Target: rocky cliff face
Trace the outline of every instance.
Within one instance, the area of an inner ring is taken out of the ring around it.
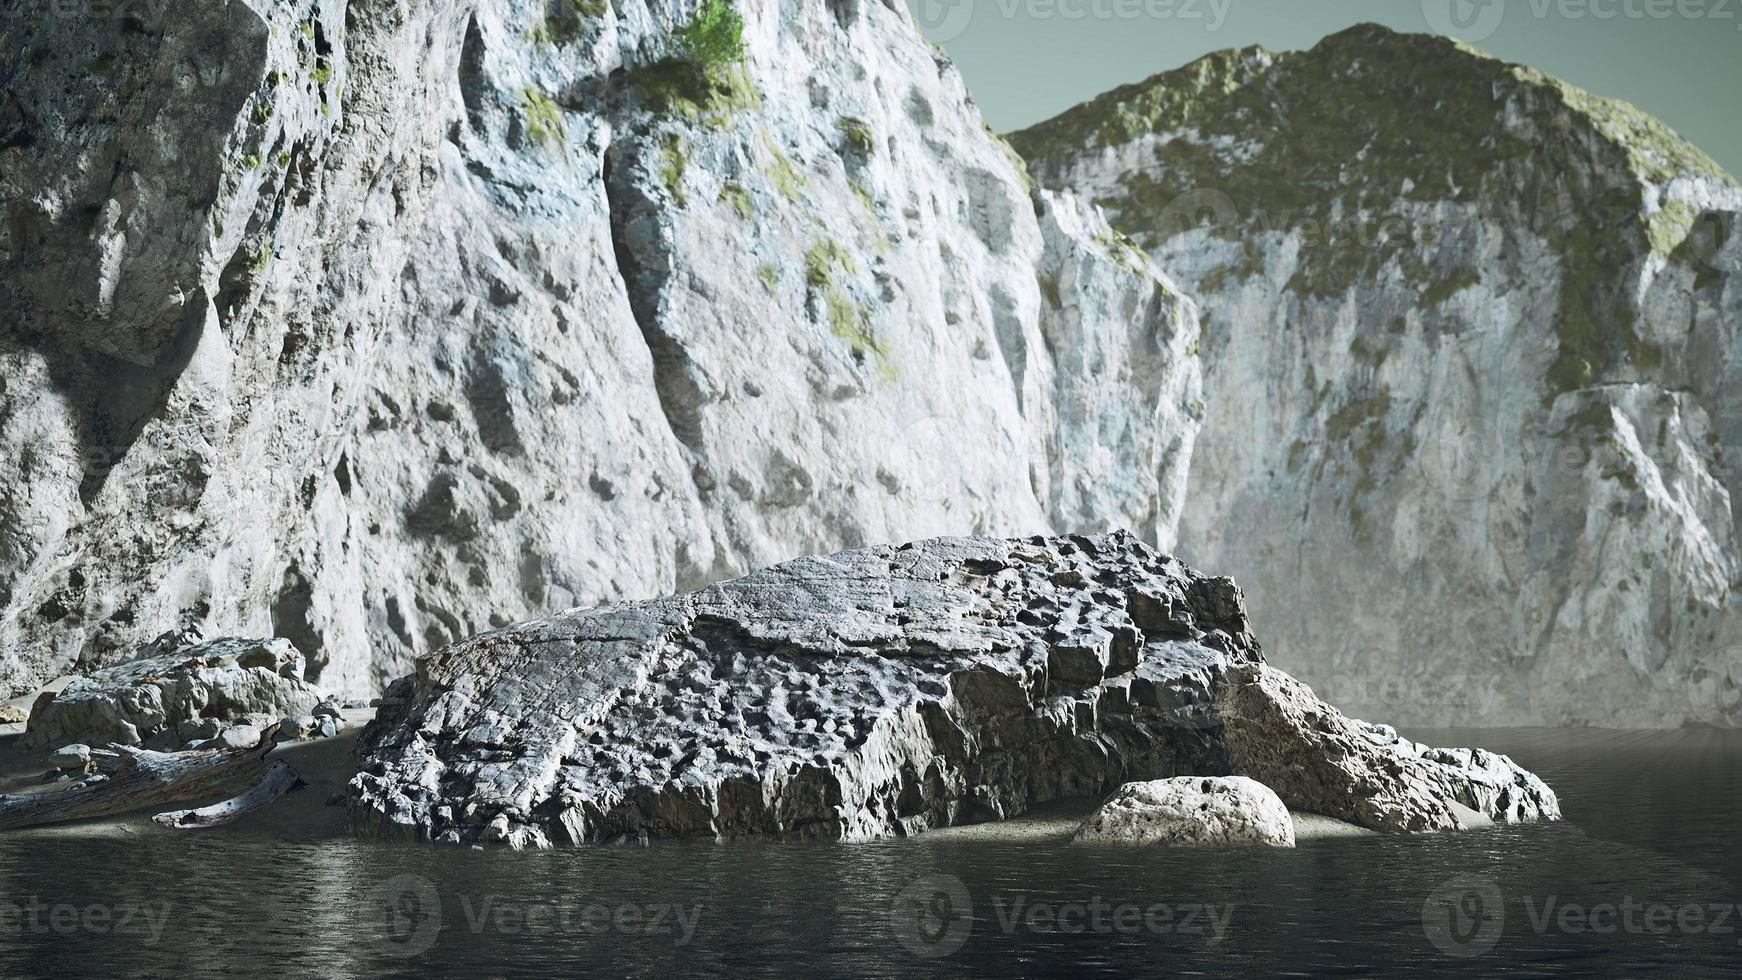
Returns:
[[[1105,96],[1012,138],[1044,185],[1075,189],[1096,201],[1202,302],[1208,409],[1181,528],[1182,555],[1238,574],[1253,598],[1255,620],[1275,631],[1274,660],[1349,708],[1413,723],[1675,725],[1685,720],[1737,724],[1742,644],[1735,594],[1742,572],[1734,498],[1742,486],[1742,191],[1709,158],[1639,111],[1445,40],[1361,26],[1303,52],[1229,51]]]
[[[1530,821],[1560,817],[1554,792],[1504,757],[1480,751],[1428,749],[1344,716],[1265,662],[1232,580],[1206,576],[1122,533],[1058,539],[942,539],[801,559],[690,594],[578,611],[484,635],[436,652],[392,688],[358,748],[362,771],[352,782],[352,818],[366,832],[456,843],[496,842],[519,848],[654,838],[729,839],[756,836],[867,840],[1019,815],[1035,802],[1103,794],[1132,779],[1237,773],[1270,785],[1285,804],[1391,832],[1452,830],[1475,820]]]
[[[916,34],[898,3],[743,1],[745,56],[712,61],[697,3],[666,0],[281,0],[93,7],[23,0],[0,20],[0,484],[0,692],[19,693],[61,672],[110,662],[129,644],[177,628],[290,638],[328,689],[369,690],[406,671],[414,655],[530,613],[693,587],[799,554],[938,533],[1127,527],[1169,544],[1200,410],[1195,309],[1150,262],[1069,196],[1031,192],[1019,163],[983,126],[955,70]]]

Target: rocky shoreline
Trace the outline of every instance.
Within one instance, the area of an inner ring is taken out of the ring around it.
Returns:
[[[1479,749],[1433,749],[1342,714],[1266,661],[1233,580],[1207,576],[1123,533],[1096,536],[939,539],[803,559],[691,593],[564,614],[473,638],[435,653],[389,689],[375,713],[356,705],[342,709],[299,678],[287,643],[168,636],[141,649],[141,658],[79,679],[37,698],[11,751],[55,752],[42,794],[69,794],[84,820],[111,816],[90,800],[127,788],[117,765],[159,765],[189,780],[190,804],[234,798],[216,810],[227,819],[263,819],[303,770],[284,759],[317,759],[326,813],[313,822],[334,832],[519,848],[620,841],[771,838],[864,841],[1007,820],[1060,801],[1100,802],[1113,793],[1118,818],[1081,821],[1083,835],[1158,843],[1230,842],[1227,816],[1192,826],[1160,812],[1209,812],[1179,795],[1273,801],[1248,822],[1270,843],[1348,832],[1410,833],[1559,818],[1554,792],[1508,759]],[[162,786],[143,799],[119,798],[117,814],[166,799]],[[1,826],[29,799],[0,796]],[[182,747],[167,755],[141,746]]]
[[[1059,538],[935,540],[794,561],[695,593],[580,611],[481,636],[436,653],[390,689],[386,706],[362,738],[352,814],[363,834],[527,847],[628,840],[767,837],[868,840],[1017,816],[1038,802],[1107,794],[1127,782],[1180,775],[1254,776],[1293,806],[1384,832],[1448,831],[1486,820],[1518,822],[1559,817],[1553,791],[1505,758],[1476,750],[1432,750],[1338,713],[1264,660],[1233,581],[1204,575],[1122,533]]]

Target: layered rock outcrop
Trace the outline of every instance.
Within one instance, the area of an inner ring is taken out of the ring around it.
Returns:
[[[284,718],[310,716],[325,698],[322,692],[304,680],[304,657],[286,640],[219,639],[201,643],[198,637],[169,634],[138,650],[136,658],[76,679],[59,692],[44,695],[32,709],[25,735],[25,743],[42,750],[73,744],[141,746],[152,749],[177,749],[190,742],[211,739],[227,728],[256,728],[249,745],[259,741],[258,730]]]
[[[741,3],[743,55],[691,43],[699,2],[284,0],[101,6],[99,17],[44,0],[22,0],[0,16],[0,391],[0,695],[26,691],[64,671],[97,669],[167,629],[288,637],[308,659],[310,679],[335,692],[378,689],[427,651],[538,612],[696,587],[795,555],[940,533],[1129,527],[1169,544],[1200,408],[1194,306],[1087,208],[1064,196],[1032,192],[1013,154],[987,133],[954,68],[888,2]]]
[[[1229,768],[1269,786],[1293,809],[1337,817],[1370,829],[1388,832],[1415,832],[1460,829],[1489,822],[1519,822],[1559,816],[1557,797],[1542,781],[1507,758],[1481,749],[1436,749],[1400,737],[1392,727],[1353,720],[1319,698],[1306,685],[1266,663],[1235,666],[1217,692],[1217,712],[1224,722]]]
[[[1107,208],[1115,224],[1184,281],[1203,306],[1208,415],[1192,468],[1179,548],[1192,561],[1237,571],[1253,597],[1255,619],[1275,631],[1274,660],[1350,709],[1413,724],[1673,725],[1699,721],[1733,725],[1742,658],[1736,495],[1742,486],[1742,190],[1716,163],[1643,112],[1446,40],[1362,26],[1301,52],[1227,51],[1102,97],[1011,138],[1045,186],[1073,189]]]
[[[1272,785],[1285,803],[1385,831],[1462,827],[1448,801],[1465,801],[1495,821],[1558,818],[1554,793],[1501,756],[1481,755],[1482,770],[1462,771],[1454,754],[1423,761],[1408,743],[1360,734],[1302,687],[1272,679],[1233,581],[1202,575],[1123,532],[1098,537],[934,540],[798,560],[688,594],[569,613],[475,638],[437,652],[395,686],[358,747],[362,770],[352,784],[352,818],[366,832],[458,843],[495,842],[525,848],[626,839],[766,836],[866,840],[1018,815],[1034,802],[1104,794],[1130,781],[1182,775],[1251,775]],[[1506,774],[1506,791],[1489,793],[1489,768]]]

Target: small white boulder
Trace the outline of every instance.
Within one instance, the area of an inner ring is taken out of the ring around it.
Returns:
[[[1073,838],[1075,842],[1144,845],[1197,846],[1257,845],[1291,847],[1296,843],[1292,820],[1286,806],[1272,789],[1246,776],[1211,777],[1193,776],[1126,784],[1084,821]]]
[[[260,744],[263,734],[261,728],[251,725],[239,725],[225,730],[216,740],[217,747],[238,750],[252,748]]]

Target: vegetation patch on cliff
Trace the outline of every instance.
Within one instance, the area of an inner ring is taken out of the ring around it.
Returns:
[[[671,55],[636,70],[631,77],[631,84],[651,110],[717,126],[723,125],[739,113],[760,106],[761,96],[745,67],[748,53],[743,37],[744,19],[726,0],[709,0],[670,38]]]
[[[806,281],[821,307],[824,319],[835,336],[847,342],[856,360],[873,362],[882,376],[893,378],[897,372],[886,343],[872,331],[870,310],[854,299],[837,277],[857,274],[857,264],[851,253],[833,238],[820,238],[813,243],[805,257]]]
[[[1479,280],[1476,270],[1442,268],[1434,259],[1438,243],[1492,212],[1512,223],[1522,221],[1559,253],[1563,286],[1555,319],[1558,348],[1547,371],[1549,396],[1597,383],[1650,376],[1662,355],[1638,334],[1639,314],[1628,288],[1650,257],[1672,254],[1699,218],[1685,203],[1649,204],[1676,177],[1736,184],[1712,159],[1645,112],[1443,38],[1363,25],[1327,38],[1309,51],[1274,54],[1257,47],[1216,53],[1177,70],[1114,91],[1011,138],[1045,182],[1062,181],[1105,147],[1134,147],[1121,155],[1147,161],[1115,178],[1121,189],[1099,200],[1119,228],[1150,248],[1205,225],[1191,209],[1205,194],[1233,207],[1210,223],[1211,233],[1246,246],[1241,258],[1202,275],[1201,288],[1217,293],[1261,273],[1255,243],[1297,240],[1299,257],[1286,287],[1303,301],[1341,301],[1361,282],[1383,289],[1399,282],[1418,292],[1424,309],[1440,305]]]

